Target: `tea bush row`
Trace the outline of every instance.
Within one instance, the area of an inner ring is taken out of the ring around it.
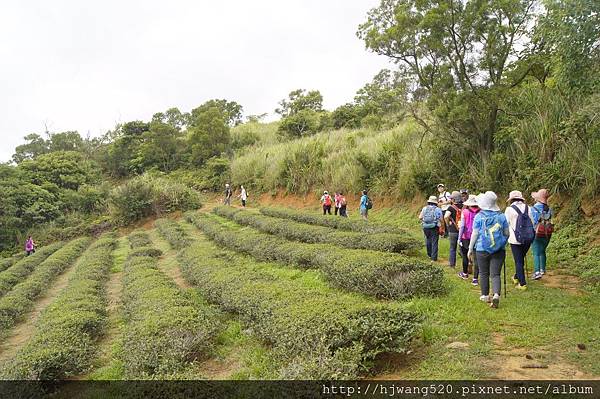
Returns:
[[[375,224],[362,220],[351,220],[347,218],[328,216],[288,208],[274,207],[264,207],[259,210],[264,215],[273,217],[293,220],[297,222],[328,227],[336,229],[350,231],[366,233],[389,233],[407,235],[406,231],[396,227],[379,224]]]
[[[19,252],[19,253],[0,259],[0,272],[1,272],[7,269],[25,257],[23,252]]]
[[[223,206],[215,208],[213,212],[220,216],[226,217],[240,224],[250,226],[264,232],[272,234],[291,240],[300,241],[306,243],[315,243],[330,244],[353,249],[365,249],[388,252],[401,252],[419,247],[420,242],[406,234],[376,233],[378,234],[352,232],[333,230],[327,227],[317,226],[292,221],[288,219],[282,219],[253,213],[230,207]]]
[[[223,224],[214,216],[191,212],[186,214],[186,218],[218,244],[237,251],[249,254],[260,260],[281,262],[285,264],[294,264],[301,268],[312,268],[319,269],[331,285],[348,290],[384,298],[397,299],[440,294],[444,292],[444,280],[441,268],[418,259],[398,254],[385,253],[374,251],[343,249],[329,245],[317,244],[308,244],[293,242],[246,228],[242,231]]]
[[[154,224],[160,234],[164,239],[168,241],[171,246],[175,249],[181,249],[190,245],[191,241],[190,239],[180,224],[172,220],[166,219],[160,219],[156,220]]]
[[[7,293],[9,291],[18,283],[26,279],[35,269],[42,262],[49,256],[64,245],[64,243],[59,242],[41,248],[31,255],[22,259],[4,271],[0,273],[0,297]]]
[[[89,370],[96,353],[96,340],[104,331],[107,321],[105,284],[113,261],[112,252],[116,245],[116,238],[112,233],[100,238],[83,253],[65,288],[46,310],[42,314],[36,326],[36,331],[32,337],[10,362],[4,367],[3,374],[13,379],[53,380],[69,378]]]
[[[135,249],[135,248],[151,246],[152,242],[146,232],[142,230],[137,230],[130,233],[127,237],[130,245],[130,249]]]
[[[33,307],[35,299],[50,286],[57,276],[67,269],[79,256],[83,250],[89,246],[92,240],[86,237],[70,241],[37,266],[34,272],[24,281],[14,286],[13,289],[0,299],[0,333],[14,325],[18,318],[22,316]]]
[[[312,271],[308,273],[257,262],[247,256],[219,249],[205,239],[200,239],[177,255],[186,280],[198,287],[207,300],[217,304],[224,310],[238,314],[253,333],[271,345],[276,358],[280,360],[279,379],[344,379],[355,378],[369,368],[373,359],[380,353],[406,351],[417,331],[421,318],[396,303],[380,303],[360,295],[340,292],[327,287]]]
[[[141,255],[131,257],[125,262],[123,283],[124,287],[123,296],[125,323],[122,346],[122,357],[125,379],[164,379],[183,378],[191,372],[190,365],[211,350],[211,343],[219,327],[218,313],[208,305],[196,303],[188,294],[178,288],[174,282],[157,268],[157,258]]]

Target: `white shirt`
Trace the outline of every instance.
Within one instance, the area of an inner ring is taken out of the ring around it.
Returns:
[[[508,206],[505,210],[505,215],[508,221],[509,225],[509,238],[508,240],[510,244],[515,244],[520,245],[515,236],[515,232],[518,214],[512,207],[513,206]],[[516,205],[521,212],[525,212],[525,208],[527,205],[521,201],[517,201],[510,205]],[[532,210],[533,206],[528,206],[528,213],[533,225],[535,220],[534,215]]]
[[[443,191],[438,197],[438,203],[440,207],[443,211],[446,211],[449,207],[450,206],[451,194],[447,191]]]

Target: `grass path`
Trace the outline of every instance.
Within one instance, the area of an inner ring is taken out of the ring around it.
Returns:
[[[40,295],[36,300],[34,306],[31,311],[24,315],[21,319],[6,335],[2,337],[2,341],[0,344],[0,362],[11,359],[18,351],[29,339],[35,331],[35,326],[41,314],[53,301],[67,285],[70,277],[80,261],[80,257],[77,261],[72,264],[52,282],[51,286]]]

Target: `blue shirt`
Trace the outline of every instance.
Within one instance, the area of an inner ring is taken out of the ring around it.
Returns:
[[[477,251],[484,251],[482,244],[482,240],[483,222],[485,218],[496,216],[501,226],[503,232],[509,228],[509,224],[504,213],[500,212],[485,210],[481,210],[475,217],[473,223],[473,230],[478,230],[478,235],[476,244],[475,249]]]
[[[545,205],[540,202],[536,202],[533,208],[536,211],[533,213],[534,219],[534,225],[536,225],[539,223],[540,217],[543,213],[545,219],[551,219],[553,215],[552,209],[548,207],[548,211],[544,212],[544,206]]]
[[[364,194],[361,196],[360,203],[360,208],[366,210],[366,207],[368,196]]]

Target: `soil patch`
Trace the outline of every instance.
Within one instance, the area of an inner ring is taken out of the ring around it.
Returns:
[[[556,271],[548,271],[543,277],[540,281],[547,287],[556,288],[562,289],[575,294],[582,295],[585,293],[580,289],[583,285],[581,279],[575,276],[570,275],[562,274]]]

